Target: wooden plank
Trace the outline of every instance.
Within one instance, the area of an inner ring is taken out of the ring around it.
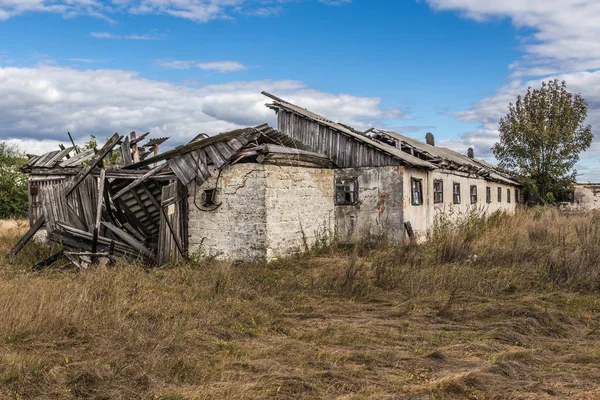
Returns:
[[[64,255],[75,267],[79,269],[83,269],[82,265],[81,264],[72,254],[73,253],[65,252]],[[92,253],[94,253],[93,251]]]
[[[206,146],[205,150],[207,154],[210,158],[213,163],[217,168],[221,168],[226,162],[227,160],[224,158],[222,156],[216,148],[217,147],[211,146]]]
[[[207,158],[206,154],[204,150],[205,149],[201,149],[197,151],[196,150],[197,163],[197,167],[204,181],[208,179],[212,175],[209,169],[208,170]]]
[[[241,143],[243,142],[237,139],[239,138],[231,138],[227,143],[231,149],[235,152],[236,152],[242,148],[245,144],[247,144],[247,140],[245,140],[246,143]]]
[[[195,164],[191,155],[186,154],[176,157],[172,158],[167,161],[168,164],[181,182],[187,185],[196,177],[196,172],[197,168]]]
[[[135,131],[134,131],[130,133],[130,143],[132,155],[133,162],[138,162],[140,161],[139,154],[139,150],[137,144],[137,140],[135,143],[134,140],[136,139],[136,135]]]
[[[63,251],[61,248],[60,250],[56,252],[49,257],[38,263],[32,266],[32,270],[39,271],[49,266],[59,259],[63,256]]]
[[[62,150],[65,150],[66,148],[63,144],[59,144],[59,148]],[[69,153],[68,152],[65,156],[68,160],[70,157]],[[73,146],[72,148],[74,148]]]
[[[156,227],[158,227],[158,225],[154,220],[150,214],[146,206],[143,201],[136,192],[137,191],[133,190],[130,193],[132,194],[136,201],[140,206],[142,210],[146,216],[149,222]]]
[[[218,142],[213,146],[216,147],[225,160],[229,160],[234,154],[235,152],[224,142]]]
[[[146,138],[149,134],[151,132],[147,132],[139,136],[131,138],[130,143],[131,146],[135,145]],[[133,132],[131,133],[135,134],[135,132]]]
[[[71,194],[74,189],[79,186],[84,179],[90,174],[95,167],[99,165],[106,156],[111,152],[113,148],[123,137],[115,133],[92,159],[89,164],[80,171],[75,178],[73,183],[70,184],[65,192],[65,197]]]
[[[133,162],[130,145],[130,140],[128,136],[126,136],[122,142],[120,148],[122,165],[126,166],[129,165],[133,164]]]
[[[13,248],[9,254],[14,255],[18,254],[21,250],[31,239],[40,228],[44,225],[45,221],[45,217],[41,216],[26,233],[17,243]]]
[[[139,251],[147,257],[152,259],[152,251],[144,246],[145,245],[126,232],[118,228],[112,224],[107,222],[102,222],[103,225],[111,231],[118,237],[134,248]]]
[[[77,154],[70,158],[60,163],[59,164],[60,167],[71,167],[82,163],[93,157],[95,153],[94,149],[89,149],[85,151]]]
[[[97,243],[99,232],[101,225],[102,210],[104,189],[105,183],[105,169],[101,169],[100,174],[98,185],[98,191],[96,213],[96,217],[94,226],[92,248],[92,252],[96,253],[97,249]]]
[[[90,183],[94,183],[96,181],[90,176],[82,181],[82,184],[77,188],[78,198],[80,201],[81,207],[85,221],[86,229],[91,233],[93,232],[95,219],[95,203]],[[59,220],[67,220],[58,217]]]
[[[157,156],[133,164],[126,167],[128,169],[135,169],[175,157],[179,155],[183,154],[206,147],[220,141],[227,141],[235,137],[239,139],[241,137],[245,137],[249,140],[254,140],[261,135],[260,130],[256,128],[243,128],[245,129],[240,129],[210,137],[202,140],[190,143],[184,146],[180,146],[172,150],[163,153]]]
[[[162,164],[150,170],[140,177],[135,180],[124,188],[122,189],[113,196],[112,195],[113,201],[117,199],[127,192],[133,189],[150,177],[156,174],[166,167],[167,164]]]

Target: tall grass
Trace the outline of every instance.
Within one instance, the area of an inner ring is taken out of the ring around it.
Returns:
[[[49,269],[35,274],[29,268],[34,261],[51,253],[52,248],[31,243],[15,260],[0,256],[0,396],[9,395],[13,398],[229,398],[276,397],[282,390],[294,399],[297,390],[310,390],[298,383],[294,387],[283,385],[271,365],[244,367],[247,357],[258,357],[275,338],[295,335],[311,342],[299,333],[306,314],[325,313],[335,300],[348,307],[360,300],[392,299],[401,304],[421,298],[433,298],[439,316],[450,315],[462,297],[489,297],[561,290],[594,294],[600,289],[600,212],[565,217],[552,209],[519,210],[515,215],[496,214],[491,216],[473,214],[454,221],[439,219],[427,243],[402,247],[369,245],[348,250],[335,247],[322,248],[316,253],[285,258],[271,263],[237,264],[201,259],[164,268],[148,269],[141,265],[123,263],[107,268],[93,268],[83,271]],[[292,376],[327,362],[335,366],[335,352],[326,354],[322,348],[291,351],[283,341],[270,357],[283,358]],[[12,227],[1,232],[0,251],[6,253],[24,229]],[[325,327],[323,333],[353,341],[354,332]],[[258,339],[252,347],[244,346],[245,340]]]

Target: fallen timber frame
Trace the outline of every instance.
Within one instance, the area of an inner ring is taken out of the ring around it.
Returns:
[[[133,132],[126,136],[115,134],[97,151],[91,150],[70,155],[71,148],[64,147],[41,156],[32,156],[23,171],[31,174],[31,182],[47,182],[39,195],[42,215],[12,251],[16,254],[29,241],[36,231],[45,226],[50,240],[63,245],[64,251],[55,257],[64,257],[79,269],[107,256],[112,262],[118,257],[141,260],[152,265],[161,265],[174,260],[188,257],[188,185],[194,182],[198,187],[223,168],[237,162],[253,162],[318,167],[335,167],[329,156],[315,152],[265,125],[237,130],[210,137],[201,135],[187,144],[156,156],[157,146],[168,138],[151,139],[144,145],[140,144],[149,133],[138,136]],[[105,162],[108,155],[112,161],[119,154],[119,165],[115,168]],[[145,157],[154,151],[155,157]]]

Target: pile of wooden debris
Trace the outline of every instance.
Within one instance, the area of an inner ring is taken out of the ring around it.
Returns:
[[[38,269],[51,264],[64,256],[75,266],[83,268],[93,262],[121,257],[140,260],[153,265],[161,265],[171,260],[187,256],[187,187],[193,180],[199,186],[225,165],[235,163],[247,157],[277,156],[277,147],[290,140],[265,124],[257,127],[241,129],[210,137],[199,135],[186,145],[158,154],[158,146],[168,138],[152,139],[143,145],[139,144],[148,134],[136,137],[135,133],[125,136],[115,134],[98,150],[79,151],[74,145],[39,156],[31,156],[23,170],[30,175],[30,228],[10,253],[16,255],[41,228],[46,228],[49,240],[61,244],[61,249],[34,267]],[[118,158],[115,166],[109,162]]]

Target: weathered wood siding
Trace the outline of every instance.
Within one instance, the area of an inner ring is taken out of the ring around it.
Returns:
[[[158,244],[158,264],[161,265],[171,261],[175,261],[187,255],[187,203],[187,193],[179,182],[175,182],[162,188],[160,228]]]
[[[281,109],[278,112],[278,130],[307,146],[311,147],[314,151],[326,154],[341,168],[356,167],[393,166],[403,165],[401,161],[375,148],[360,142],[339,131],[288,111]]]

